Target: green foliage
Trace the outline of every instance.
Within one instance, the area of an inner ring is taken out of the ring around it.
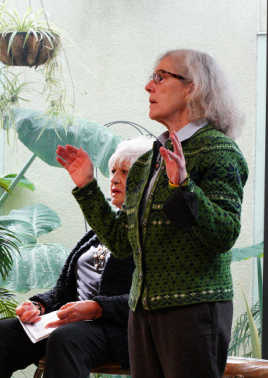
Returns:
[[[15,256],[18,251],[18,247],[17,244],[19,240],[12,231],[10,231],[6,229],[1,225],[0,226],[0,274],[3,279],[4,280],[12,267],[13,254]]]
[[[247,311],[241,315],[237,320],[236,324],[232,332],[231,341],[229,347],[228,355],[233,356],[253,357],[252,351],[250,329],[249,320]],[[261,334],[260,311],[260,305],[258,301],[251,309],[250,311],[258,332],[258,338],[261,339]]]
[[[19,292],[26,292],[34,288],[38,288],[42,289],[51,288],[55,283],[59,275],[63,265],[69,253],[69,249],[61,245],[55,244],[42,244],[37,241],[39,237],[52,231],[60,226],[60,221],[58,216],[54,211],[43,205],[38,205],[30,206],[17,210],[11,211],[8,216],[4,216],[0,217],[0,222],[7,230],[16,232],[21,242],[19,247],[20,255],[13,256],[13,265],[10,269],[7,282],[0,279],[0,285],[7,289]]]
[[[29,181],[26,177],[22,176],[22,177],[18,183],[17,186],[23,188],[33,191],[35,190],[35,187],[33,183]],[[9,174],[0,178],[0,179],[7,189],[11,184],[17,176],[16,174]]]
[[[255,324],[252,314],[245,296],[242,286],[240,285],[245,302],[247,311],[249,326],[251,342],[252,352],[252,357],[254,358],[261,359],[261,351],[260,342],[256,325]]]
[[[259,301],[250,309],[245,295],[241,285],[240,284],[247,311],[237,320],[237,323],[232,333],[231,342],[229,346],[229,355],[238,356],[257,358],[261,358],[261,348],[262,304],[263,299],[262,286],[262,273],[260,259],[263,255],[263,242],[248,247],[240,248],[232,248],[233,255],[232,262],[246,260],[252,257],[257,258],[258,268]]]
[[[51,166],[61,167],[57,162],[55,152],[58,144],[70,144],[79,148],[81,147],[88,153],[92,160],[95,167],[98,167],[104,176],[109,177],[108,162],[110,157],[114,152],[118,143],[123,140],[109,129],[96,123],[81,118],[77,118],[75,124],[70,125],[66,130],[63,121],[59,116],[54,126],[52,121],[41,116],[42,112],[28,109],[14,109],[14,116],[17,134],[20,141],[41,159]],[[57,133],[61,140],[55,138],[54,127],[56,127]],[[5,123],[4,128],[6,129],[11,126]],[[46,125],[45,130],[43,125]]]
[[[12,110],[14,106],[17,107],[19,106],[19,101],[28,101],[26,98],[22,97],[22,94],[30,90],[30,83],[26,82],[21,82],[20,77],[21,73],[15,74],[5,67],[0,68],[0,131],[3,127],[4,119],[8,123],[14,126],[15,125],[14,118]]]
[[[45,17],[45,12],[42,8],[32,13],[32,8],[29,8],[23,16],[19,15],[18,11],[16,9],[12,10],[6,7],[7,1],[1,4],[0,19],[0,31],[4,36],[8,33],[12,33],[10,39],[8,47],[8,52],[10,49],[13,41],[16,34],[20,32],[28,32],[24,44],[26,42],[31,32],[34,34],[37,40],[46,37],[49,41],[52,49],[54,45],[53,40],[59,35],[59,31],[54,27],[48,26]],[[41,19],[43,16],[43,20]]]
[[[12,266],[13,260],[13,256],[12,256],[14,252],[18,252],[18,248],[17,244],[19,240],[12,231],[8,231],[0,224],[0,274],[3,280],[5,279]],[[13,294],[7,290],[0,287],[0,318],[13,317],[15,316],[15,310],[17,303],[13,298]],[[7,185],[4,181],[0,179],[0,187],[4,189],[4,190],[8,190]]]
[[[17,305],[17,303],[13,298],[13,294],[8,291],[8,290],[1,288],[0,289],[0,319],[7,318],[15,317],[15,309]]]
[[[248,259],[252,257],[256,257],[258,256],[262,257],[263,255],[263,242],[261,242],[261,243],[246,247],[240,248],[233,248],[232,251],[232,262],[235,262],[244,260]]]

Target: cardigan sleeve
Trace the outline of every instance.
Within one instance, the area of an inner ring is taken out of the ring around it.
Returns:
[[[128,233],[127,216],[124,207],[118,212],[113,211],[106,200],[95,179],[92,182],[81,188],[75,188],[72,192],[80,207],[87,221],[90,226],[98,236],[102,243],[118,258],[124,258],[132,254],[132,249],[128,239]]]
[[[164,206],[166,214],[174,225],[181,225],[182,230],[184,225],[184,219],[188,219],[189,227],[193,226],[189,231],[199,236],[201,243],[211,250],[216,250],[223,253],[231,249],[235,242],[240,232],[240,219],[243,196],[243,188],[247,180],[248,174],[248,170],[246,162],[243,156],[235,145],[229,144],[227,151],[214,149],[208,153],[206,152],[199,154],[198,159],[201,164],[194,164],[188,173],[190,177],[187,183],[182,187],[177,189]],[[185,211],[174,211],[179,205],[186,195],[189,201],[184,201]],[[168,216],[167,212],[172,212],[172,217]]]

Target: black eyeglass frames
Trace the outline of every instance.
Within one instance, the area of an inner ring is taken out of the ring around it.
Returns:
[[[175,74],[164,70],[159,70],[149,78],[151,79],[149,80],[154,80],[154,83],[157,84],[161,82],[163,78],[163,74],[167,74],[171,76],[180,80],[188,80],[186,79],[180,75]]]

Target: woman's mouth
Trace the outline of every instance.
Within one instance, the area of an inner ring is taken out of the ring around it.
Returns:
[[[120,190],[116,188],[112,188],[111,191],[112,195],[120,194],[122,192]]]

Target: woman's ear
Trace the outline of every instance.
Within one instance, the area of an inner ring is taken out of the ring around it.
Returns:
[[[189,85],[187,93],[189,95],[194,91],[195,87],[194,83],[192,81]]]

